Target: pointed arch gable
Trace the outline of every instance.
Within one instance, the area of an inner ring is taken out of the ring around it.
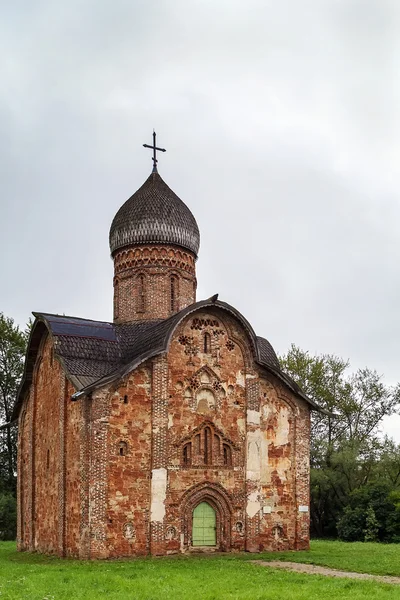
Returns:
[[[277,365],[267,361],[265,351],[262,353],[262,347],[251,325],[239,311],[229,304],[218,300],[216,296],[209,299],[195,303],[164,320],[153,325],[136,338],[135,353],[129,362],[117,368],[108,374],[83,387],[71,397],[77,401],[81,396],[89,394],[96,389],[123,378],[142,363],[147,360],[168,352],[171,341],[177,328],[186,318],[206,309],[211,314],[228,314],[241,328],[249,342],[246,358],[248,364],[253,361],[274,375],[287,387],[317,410],[321,410],[313,401],[305,396],[295,382],[280,370]],[[242,351],[244,351],[243,344],[240,340],[236,340]]]

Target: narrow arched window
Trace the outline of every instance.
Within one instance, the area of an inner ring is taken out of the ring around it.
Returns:
[[[122,456],[126,456],[127,452],[127,444],[125,441],[121,441],[120,440],[118,449],[119,451],[119,455]]]
[[[183,463],[185,466],[189,466],[191,463],[191,448],[192,444],[190,443],[188,443],[184,446],[183,451]]]
[[[50,451],[51,450],[47,449],[47,453],[46,468],[49,469],[50,463]]]
[[[211,350],[211,337],[209,333],[205,331],[204,336],[204,353],[209,354],[210,354]]]
[[[204,464],[208,465],[212,464],[212,433],[210,428],[206,427],[204,430]]]
[[[114,283],[114,318],[117,319],[119,318],[119,282],[117,278]]]
[[[171,312],[173,312],[177,311],[178,307],[177,308],[178,285],[176,276],[171,276],[170,279],[170,308]]]
[[[144,312],[145,310],[145,278],[143,274],[138,275],[138,289],[137,293],[138,309],[139,312]]]
[[[223,462],[225,466],[231,466],[232,464],[232,455],[230,446],[227,444],[223,444]]]

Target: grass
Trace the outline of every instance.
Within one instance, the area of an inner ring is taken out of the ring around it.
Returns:
[[[279,553],[279,560],[313,564],[330,567],[341,570],[382,575],[400,576],[400,544],[383,544],[358,542],[348,543],[337,541],[315,540],[311,544],[311,552],[291,552]],[[264,560],[277,560],[277,554],[268,553],[261,555]]]
[[[400,545],[356,544],[346,544],[338,542],[314,541],[310,552],[265,553],[261,555],[235,554],[222,555],[140,559],[132,560],[87,562],[61,559],[34,554],[16,552],[14,543],[0,542],[0,600],[93,600],[105,597],[110,600],[285,600],[318,600],[329,596],[329,600],[345,599],[360,600],[367,597],[372,600],[400,599],[400,586],[367,581],[360,581],[299,574],[265,568],[249,563],[249,559],[260,558],[267,560],[279,559],[318,564],[349,570],[382,574],[400,575]]]

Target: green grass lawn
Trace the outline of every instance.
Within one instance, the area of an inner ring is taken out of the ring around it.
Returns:
[[[137,599],[142,600],[292,600],[341,599],[362,600],[400,599],[400,586],[292,573],[276,569],[272,570],[249,563],[249,559],[271,560],[275,559],[308,562],[348,570],[400,576],[400,545],[358,544],[347,544],[339,542],[314,541],[310,552],[292,552],[256,555],[247,554],[137,559],[133,560],[85,562],[72,560],[64,560],[32,554],[16,552],[14,543],[0,542],[0,600],[57,600],[66,599],[71,600],[107,598],[111,600]]]

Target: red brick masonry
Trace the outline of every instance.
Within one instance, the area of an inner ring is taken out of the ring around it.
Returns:
[[[262,550],[305,549],[309,547],[309,405],[291,392],[273,375],[255,363],[251,341],[240,323],[227,312],[217,307],[206,312],[201,310],[186,317],[175,330],[167,353],[145,362],[117,383],[100,389],[76,402],[69,400],[74,392],[53,352],[51,336],[44,336],[36,362],[33,383],[23,405],[19,422],[18,493],[18,548],[84,558],[96,558],[186,552],[191,550],[193,509],[201,502],[207,501],[216,511],[216,548],[224,551],[243,550],[257,552]],[[172,273],[178,278],[177,310],[193,302],[196,284],[193,255],[172,248],[154,247],[118,253],[115,257],[115,276],[119,282],[117,322],[141,317],[137,295],[124,290],[123,274],[135,269],[125,281],[130,281],[142,272],[154,288],[146,288],[145,319],[171,315],[169,280]]]

